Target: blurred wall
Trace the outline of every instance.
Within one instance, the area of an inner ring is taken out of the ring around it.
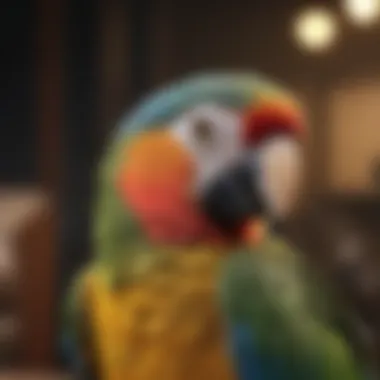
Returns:
[[[328,189],[335,192],[350,192],[370,194],[374,189],[373,176],[375,168],[375,163],[380,157],[380,84],[379,80],[350,83],[338,87],[332,91],[328,110],[330,134],[330,146],[329,157],[331,162],[328,169]]]

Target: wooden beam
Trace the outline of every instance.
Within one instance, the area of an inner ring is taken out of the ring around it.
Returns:
[[[151,19],[152,4],[153,4],[152,0],[132,0],[130,8],[131,18],[131,68],[131,86],[132,96],[137,99],[143,96],[150,86],[152,78],[151,68],[154,63],[151,59],[151,44],[152,42],[150,37],[151,27],[150,23]]]
[[[64,119],[64,32],[66,0],[36,0],[35,5],[35,44],[34,48],[35,54],[35,111],[38,140],[37,155],[37,167],[38,181],[49,200],[48,212],[43,216],[41,221],[20,240],[22,245],[21,249],[25,251],[21,265],[26,274],[23,278],[25,290],[21,299],[22,318],[27,321],[24,339],[26,344],[21,353],[21,364],[25,367],[47,368],[55,365],[58,331],[56,322],[59,303],[57,293],[58,245],[60,215],[56,215],[61,195],[63,172],[63,151],[62,147]]]
[[[62,146],[61,148],[62,137],[61,133],[64,121],[63,116],[63,32],[64,6],[65,0],[37,0],[36,3],[36,63],[36,107],[37,125],[39,138],[38,155],[38,168],[40,180],[45,187],[54,193],[58,191],[60,179],[62,176]]]
[[[132,98],[131,87],[131,44],[130,21],[131,14],[129,13],[130,3],[122,0],[102,0],[100,4],[101,9],[100,16],[100,37],[98,66],[99,74],[99,113],[100,141],[102,146],[108,133],[114,129],[117,121],[125,110]]]

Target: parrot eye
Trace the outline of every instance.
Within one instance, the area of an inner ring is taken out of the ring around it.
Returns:
[[[172,132],[174,137],[178,141],[189,151],[197,169],[197,178],[194,186],[198,189],[203,189],[225,168],[231,166],[240,156],[242,151],[241,126],[241,119],[240,115],[229,109],[215,104],[206,104],[195,107],[183,114],[172,122]]]
[[[214,138],[213,126],[211,122],[209,120],[203,119],[198,119],[200,120],[196,120],[193,126],[193,132],[195,140],[200,143],[204,144],[208,144],[212,142]]]

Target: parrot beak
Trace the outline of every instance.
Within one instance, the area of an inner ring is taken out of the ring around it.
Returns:
[[[236,238],[245,242],[256,243],[264,236],[267,229],[266,221],[271,223],[271,231],[281,234],[281,227],[293,210],[298,200],[303,168],[302,163],[302,149],[298,143],[288,137],[283,136],[269,141],[256,151],[248,151],[247,157],[242,159],[238,164],[221,174],[206,190],[203,195],[201,204],[204,211],[210,220],[225,234],[230,234]]]
[[[239,239],[254,236],[253,230],[258,226],[257,221],[263,217],[265,208],[265,203],[258,185],[259,181],[254,179],[259,175],[253,168],[252,163],[247,160],[243,161],[220,175],[206,190],[203,195],[201,202],[202,208],[211,222],[223,232],[221,233],[233,236]]]

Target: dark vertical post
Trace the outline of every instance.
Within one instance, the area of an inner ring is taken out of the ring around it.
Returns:
[[[177,8],[181,6],[173,0],[162,0],[153,3],[150,12],[151,16],[149,21],[150,29],[150,42],[149,59],[151,63],[150,68],[150,78],[153,85],[158,86],[166,82],[174,79],[179,74],[181,54],[178,54],[177,44],[181,42],[179,36],[177,25],[180,17]]]
[[[62,143],[64,124],[64,69],[63,65],[64,51],[64,30],[66,10],[66,0],[39,0],[34,3],[32,14],[35,33],[30,33],[34,40],[30,47],[34,56],[33,97],[32,108],[33,106],[37,136],[36,146],[37,166],[37,179],[49,196],[47,215],[49,215],[47,225],[33,226],[39,229],[36,233],[36,244],[24,248],[34,256],[33,263],[25,268],[27,272],[23,279],[28,288],[23,290],[23,318],[27,319],[22,361],[24,365],[43,367],[53,367],[55,363],[55,355],[54,348],[57,333],[56,314],[60,302],[57,293],[58,288],[59,228],[57,213],[61,201],[63,168],[63,154]],[[48,231],[48,236],[42,235]],[[26,258],[24,264],[29,262]]]
[[[36,51],[36,95],[35,105],[38,130],[39,142],[37,150],[38,154],[38,158],[39,178],[45,188],[50,190],[52,195],[56,195],[59,190],[62,173],[62,148],[63,110],[64,103],[63,100],[63,36],[64,6],[65,0],[56,0],[53,5],[50,0],[37,0],[37,7],[36,24],[37,30]]]
[[[34,82],[36,65],[35,58],[35,12],[36,8],[33,2],[26,0],[15,0],[15,1],[3,3],[0,14],[0,43],[1,49],[0,72],[0,124],[1,128],[0,151],[0,180],[3,186],[10,183],[24,183],[36,181],[38,176],[37,154],[37,126],[35,118],[35,105],[33,101],[36,97]],[[40,26],[40,30],[46,30],[50,28],[49,19],[46,25]],[[46,45],[48,37],[42,37],[39,42]],[[45,56],[51,53],[45,52]]]
[[[130,19],[131,23],[131,90],[133,97],[137,98],[143,95],[150,85],[151,81],[150,65],[155,64],[151,61],[149,52],[150,50],[150,40],[149,36],[152,31],[150,20],[151,0],[131,0],[131,5],[130,9],[131,15]]]
[[[92,197],[93,171],[98,147],[97,134],[97,58],[96,50],[98,43],[98,13],[99,7],[97,1],[75,0],[67,0],[68,4],[66,46],[66,110],[64,144],[65,160],[64,166],[65,170],[64,181],[63,204],[62,248],[60,265],[61,275],[61,290],[65,290],[69,280],[75,271],[83,264],[90,253],[89,236],[89,227],[90,209]]]
[[[129,10],[130,4],[123,0],[101,0],[100,25],[100,40],[98,52],[99,56],[99,130],[101,145],[107,143],[106,139],[109,132],[115,127],[117,120],[125,110],[130,100],[131,94],[130,82],[131,78],[131,34],[130,21],[131,15]]]

